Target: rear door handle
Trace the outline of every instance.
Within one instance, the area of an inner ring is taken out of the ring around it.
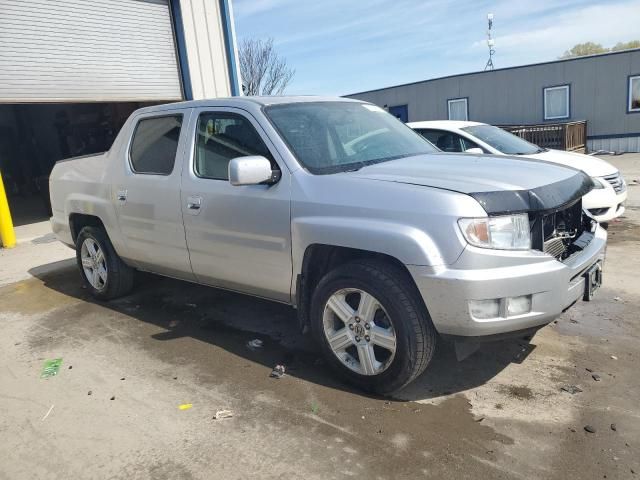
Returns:
[[[125,202],[127,198],[127,190],[118,190],[116,194],[116,197],[118,201]]]
[[[187,198],[187,208],[189,212],[189,213],[194,215],[198,214],[201,208],[202,202],[202,198],[200,197],[193,197],[191,196]]]

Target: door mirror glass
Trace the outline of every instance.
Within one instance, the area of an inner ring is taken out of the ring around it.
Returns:
[[[270,161],[266,158],[262,156],[246,156],[232,159],[229,163],[228,168],[228,173],[229,181],[233,186],[254,185],[265,183],[275,183],[279,177],[272,170]]]
[[[484,153],[482,149],[478,147],[473,147],[465,150],[465,153],[478,154],[482,154]]]

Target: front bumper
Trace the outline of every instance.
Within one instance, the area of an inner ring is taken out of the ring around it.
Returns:
[[[627,189],[617,194],[609,184],[604,189],[594,189],[583,197],[582,204],[584,209],[588,210],[591,216],[600,223],[609,221],[622,215],[625,212],[624,203],[627,197]]]
[[[462,336],[481,336],[501,334],[540,326],[550,322],[583,296],[585,287],[584,273],[599,260],[604,260],[607,232],[599,226],[592,240],[585,248],[562,262],[542,252],[532,251],[523,252],[488,250],[468,246],[454,265],[443,267],[407,266],[424,300],[437,331],[442,334]],[[525,314],[486,319],[479,319],[472,316],[469,301],[522,296],[531,295],[531,311]]]

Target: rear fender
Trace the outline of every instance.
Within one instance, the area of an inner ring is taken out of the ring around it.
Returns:
[[[110,200],[110,187],[107,185],[94,184],[98,190],[95,195],[91,195],[84,193],[73,193],[68,196],[65,202],[65,215],[67,219],[73,214],[80,214],[94,216],[100,219],[115,250],[118,255],[123,258],[128,258],[125,242],[123,242],[118,224],[114,207]]]

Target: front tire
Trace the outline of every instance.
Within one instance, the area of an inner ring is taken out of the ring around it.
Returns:
[[[334,269],[322,278],[313,294],[311,305],[311,325],[312,331],[330,365],[351,383],[365,390],[381,394],[387,394],[397,391],[412,381],[425,370],[434,354],[437,334],[422,300],[407,273],[391,263],[374,260],[357,260]]]
[[[133,286],[134,271],[122,261],[115,251],[104,229],[100,227],[86,226],[80,232],[76,240],[76,259],[85,285],[94,297],[100,300],[110,300],[123,296],[130,292]]]

